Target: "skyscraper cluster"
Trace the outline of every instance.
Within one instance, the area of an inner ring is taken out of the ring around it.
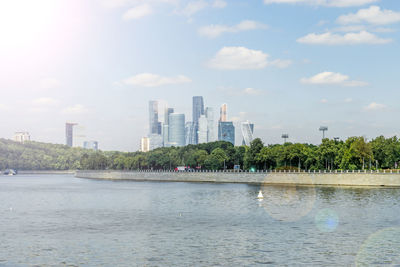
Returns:
[[[194,96],[192,99],[192,121],[185,121],[185,114],[175,112],[174,108],[167,107],[164,111],[164,119],[163,123],[159,121],[159,112],[158,101],[149,101],[149,132],[147,136],[142,138],[141,143],[141,151],[146,152],[160,147],[183,146],[191,144],[195,145],[198,144],[212,142],[217,140],[230,142],[235,145],[235,127],[232,121],[228,121],[227,110],[227,104],[223,104],[220,109],[220,116],[218,122],[218,137],[215,136],[214,110],[210,107],[204,107],[204,101],[202,96]],[[247,145],[252,141],[252,137],[254,125],[247,122],[242,124],[243,144]]]

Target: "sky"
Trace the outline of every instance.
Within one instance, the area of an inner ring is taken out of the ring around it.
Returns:
[[[400,2],[395,0],[37,0],[1,0],[0,5],[0,138],[12,138],[15,131],[28,131],[33,141],[65,143],[65,121],[79,123],[75,130],[75,144],[80,147],[84,140],[97,140],[101,150],[138,151],[140,144],[140,138],[148,134],[148,100],[159,100],[161,112],[165,106],[172,107],[179,113],[185,113],[187,120],[191,120],[192,96],[203,95],[206,107],[213,107],[217,122],[220,104],[228,104],[228,119],[234,121],[236,128],[236,143],[241,144],[240,122],[248,120],[255,124],[254,135],[261,138],[265,144],[282,143],[282,133],[288,133],[290,142],[320,143],[322,134],[318,130],[320,126],[329,126],[327,137],[345,139],[350,136],[364,136],[370,140],[378,135],[393,136],[399,134],[400,60]]]

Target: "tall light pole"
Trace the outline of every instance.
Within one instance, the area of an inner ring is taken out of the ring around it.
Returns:
[[[285,145],[286,141],[289,137],[289,135],[287,134],[282,134],[282,136],[280,136],[284,139],[284,143]]]
[[[323,132],[323,138],[321,139],[325,139],[325,131],[328,131],[328,127],[326,126],[322,126],[319,128],[320,129],[318,130]]]

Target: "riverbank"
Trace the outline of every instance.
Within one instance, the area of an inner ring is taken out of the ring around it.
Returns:
[[[272,185],[309,185],[332,186],[370,186],[374,187],[379,186],[396,187],[400,187],[400,173],[372,173],[368,172],[318,173],[307,172],[297,173],[264,172],[248,173],[216,172],[141,172],[133,171],[129,172],[125,171],[77,171],[75,176],[79,178],[95,179],[116,180],[146,181],[167,182],[194,182],[217,183],[238,183]]]
[[[54,175],[73,175],[77,172],[74,170],[22,170],[18,171],[18,174],[33,175]]]

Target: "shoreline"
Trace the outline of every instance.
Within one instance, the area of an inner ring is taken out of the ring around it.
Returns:
[[[234,183],[264,185],[283,185],[316,186],[348,186],[371,187],[400,187],[400,173],[370,173],[366,172],[332,173],[306,173],[262,172],[250,173],[244,172],[240,173],[220,172],[150,172],[145,171],[141,172],[137,171],[76,171],[75,177],[79,178],[103,180],[140,181],[169,182],[215,183]]]

